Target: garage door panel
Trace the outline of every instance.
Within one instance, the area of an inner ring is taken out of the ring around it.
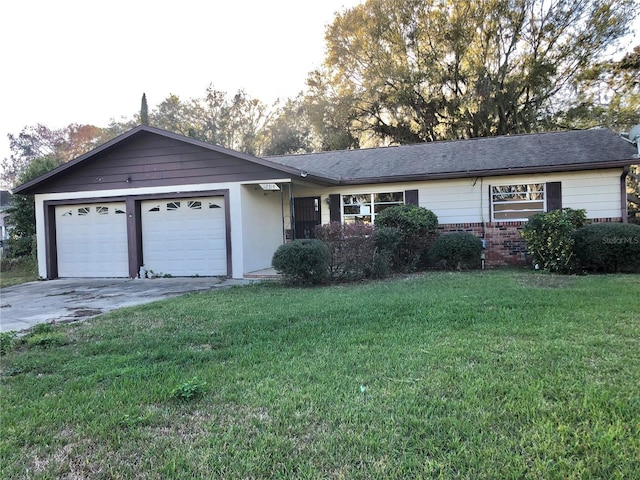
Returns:
[[[142,203],[142,232],[144,269],[155,274],[170,274],[174,276],[218,276],[227,274],[226,228],[223,197],[205,197],[192,199],[171,199],[159,201],[147,201]]]
[[[56,233],[58,268],[58,277],[128,277],[128,260],[127,231],[125,208],[124,203],[109,203],[63,206],[56,207]]]

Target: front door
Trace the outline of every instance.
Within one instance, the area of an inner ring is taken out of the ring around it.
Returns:
[[[295,239],[314,238],[314,228],[321,223],[320,197],[302,197],[298,198],[294,198],[294,217]]]

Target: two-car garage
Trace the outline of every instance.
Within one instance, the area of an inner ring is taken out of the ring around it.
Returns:
[[[57,268],[59,277],[129,277],[132,270],[130,262],[136,262],[135,269],[149,276],[228,276],[228,238],[224,196],[202,197],[147,199],[129,203],[129,212],[126,202],[114,202],[61,205],[55,205],[55,225]],[[129,239],[131,225],[136,225],[132,243]],[[127,218],[135,215],[139,217],[136,222],[128,222]]]

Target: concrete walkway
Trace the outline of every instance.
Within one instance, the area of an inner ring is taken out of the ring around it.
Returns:
[[[225,288],[236,285],[245,285],[257,280],[238,280],[209,277],[190,278],[124,279],[63,279],[33,282],[0,289],[0,332],[27,330],[38,323],[67,322],[83,320],[119,308],[147,303],[192,292]]]

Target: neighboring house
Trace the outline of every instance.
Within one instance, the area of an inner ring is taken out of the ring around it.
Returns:
[[[330,222],[374,221],[377,213],[392,204],[416,204],[436,212],[442,232],[464,230],[484,238],[486,266],[518,264],[525,262],[525,248],[518,231],[530,215],[563,207],[584,208],[589,219],[598,222],[626,222],[625,176],[630,164],[637,163],[632,146],[606,129],[507,136],[381,148],[258,158],[148,126],[141,126],[40,177],[14,189],[14,193],[35,194],[40,275],[50,279],[58,277],[134,277],[146,271],[156,274],[244,277],[248,273],[270,267],[273,252],[288,239],[310,236],[315,225]]]
[[[4,245],[4,241],[8,238],[8,228],[5,222],[5,220],[8,215],[7,211],[12,204],[10,192],[5,190],[0,190],[0,246]]]

